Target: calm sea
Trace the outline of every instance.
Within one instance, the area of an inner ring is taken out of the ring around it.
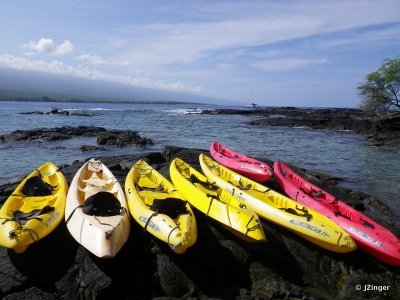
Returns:
[[[0,102],[0,134],[6,134],[19,129],[50,128],[62,126],[99,126],[111,129],[128,129],[138,131],[141,136],[154,139],[155,144],[144,149],[132,147],[116,148],[112,147],[104,151],[83,152],[79,149],[81,145],[96,145],[96,138],[76,138],[43,144],[22,142],[0,144],[0,185],[12,179],[26,174],[48,160],[59,165],[94,156],[108,156],[162,150],[165,145],[172,145],[193,148],[209,149],[210,143],[217,140],[234,150],[241,152],[250,156],[267,157],[273,160],[278,159],[308,169],[323,172],[343,179],[342,186],[371,194],[389,205],[396,214],[400,216],[400,153],[371,147],[363,136],[345,132],[335,132],[302,128],[270,127],[247,126],[245,122],[255,117],[228,115],[206,115],[198,114],[200,110],[216,108],[216,106],[195,104],[137,104],[89,103],[14,102]],[[54,108],[68,111],[72,113],[83,113],[91,116],[77,116],[21,114],[19,113],[38,111],[47,112]]]

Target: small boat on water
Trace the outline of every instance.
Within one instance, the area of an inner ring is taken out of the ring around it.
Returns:
[[[255,211],[260,217],[272,222],[289,230],[309,241],[321,247],[335,252],[346,253],[356,249],[356,244],[346,232],[334,222],[325,216],[305,206],[301,205],[295,201],[273,190],[231,170],[216,162],[204,154],[200,154],[199,159],[203,173],[213,182],[218,186],[225,190],[238,199],[243,202],[243,205]]]
[[[68,230],[77,242],[83,246],[92,253],[101,258],[107,258],[114,257],[119,251],[128,239],[130,231],[130,222],[128,208],[123,189],[111,171],[100,161],[93,158],[82,165],[75,175],[71,183],[67,196],[65,211],[65,218]]]
[[[177,189],[171,183],[144,160],[140,160],[133,165],[128,174],[125,181],[125,191],[129,208],[131,214],[138,224],[155,237],[168,244],[175,253],[182,254],[197,241],[197,229],[195,217],[189,203]]]
[[[335,222],[349,233],[358,246],[377,259],[389,265],[400,266],[400,240],[390,231],[377,223],[359,211],[353,208],[317,186],[311,183],[293,171],[286,165],[280,161],[274,161],[274,176],[276,180],[288,196],[294,200],[307,206],[323,214]]]
[[[228,168],[234,171],[258,182],[265,182],[269,180],[272,174],[272,169],[268,165],[268,164],[247,156],[238,152],[232,150],[218,142],[213,142],[210,147],[210,153],[214,160]]]
[[[170,164],[170,175],[174,184],[190,203],[194,207],[207,216],[222,224],[227,229],[237,236],[247,241],[258,242],[266,241],[262,225],[256,213],[242,206],[242,202],[237,199],[227,192],[214,184],[203,175],[181,159],[176,157]]]

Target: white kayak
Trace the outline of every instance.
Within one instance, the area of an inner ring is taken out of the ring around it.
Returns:
[[[65,217],[67,227],[74,239],[92,253],[101,258],[107,258],[114,257],[119,251],[128,239],[130,231],[130,222],[126,199],[122,188],[118,181],[109,169],[100,161],[92,158],[83,165],[76,173],[70,185],[66,200]]]

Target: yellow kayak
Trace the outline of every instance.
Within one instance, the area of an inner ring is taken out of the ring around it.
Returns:
[[[294,201],[287,197],[237,173],[223,166],[204,154],[200,154],[199,159],[202,170],[205,175],[218,186],[227,191],[241,201],[247,207],[255,211],[261,217],[286,228],[309,241],[321,247],[335,252],[344,253],[352,251],[356,249],[356,244],[348,234],[340,227],[330,219],[315,211]]]
[[[181,254],[194,244],[197,238],[197,227],[195,217],[190,205],[179,191],[164,177],[152,167],[143,160],[139,160],[131,169],[128,174],[125,181],[125,192],[130,212],[134,219],[148,232],[162,241],[168,244],[175,253]]]
[[[178,189],[194,207],[211,218],[219,222],[236,235],[241,238],[247,241],[254,241],[258,242],[266,240],[261,224],[257,215],[251,210],[241,207],[241,202],[222,189],[217,187],[203,175],[179,158],[175,158],[170,165],[170,175],[174,184]]]
[[[64,211],[68,184],[63,174],[54,164],[47,162],[28,175],[17,187],[0,209],[0,244],[5,247],[13,249],[17,253],[21,253],[25,251],[29,245],[39,240],[47,235],[55,229],[64,217]]]

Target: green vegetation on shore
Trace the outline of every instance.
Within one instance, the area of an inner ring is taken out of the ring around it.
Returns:
[[[366,76],[365,82],[358,86],[359,94],[363,99],[360,107],[367,111],[370,111],[381,117],[385,117],[391,115],[396,114],[400,112],[400,57],[392,59],[388,58],[384,59],[380,67],[377,71],[371,73]]]

